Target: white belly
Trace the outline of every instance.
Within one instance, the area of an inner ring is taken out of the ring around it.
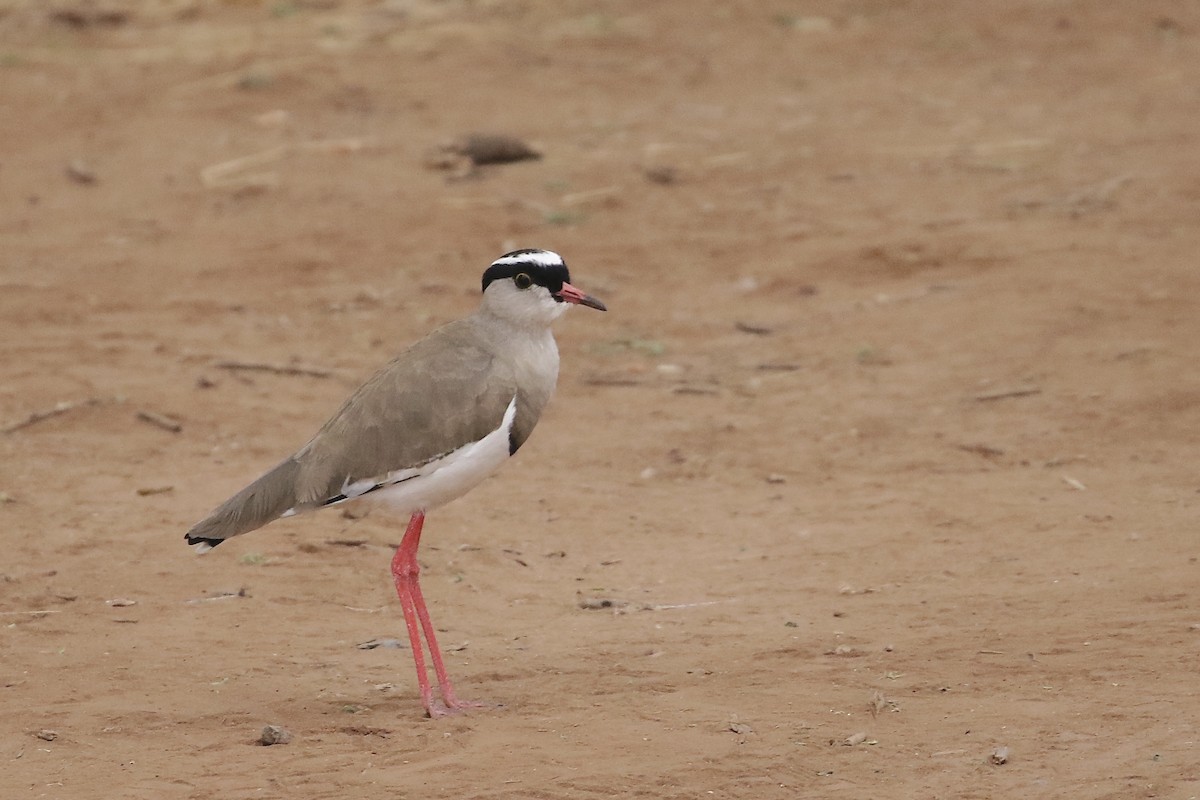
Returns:
[[[397,472],[388,477],[395,482],[374,491],[366,496],[404,515],[441,506],[461,496],[476,486],[509,458],[509,434],[516,411],[516,397],[508,406],[499,427],[480,440],[465,446],[421,467]]]

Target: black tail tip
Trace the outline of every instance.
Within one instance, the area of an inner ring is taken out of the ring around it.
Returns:
[[[225,539],[213,538],[209,538],[194,536],[190,534],[185,534],[185,539],[188,545],[196,547],[197,552],[205,552],[222,543]]]

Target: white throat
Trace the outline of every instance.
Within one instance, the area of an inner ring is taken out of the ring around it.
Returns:
[[[516,328],[534,330],[545,330],[568,309],[570,304],[556,300],[544,286],[534,286],[523,290],[518,288],[510,281],[495,281],[488,286],[483,295],[481,310]]]

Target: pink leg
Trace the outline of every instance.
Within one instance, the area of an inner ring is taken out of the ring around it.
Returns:
[[[419,565],[416,557],[424,520],[424,511],[418,511],[412,515],[405,534],[392,562],[392,569],[408,632],[417,674],[419,689],[424,707],[429,717],[439,717],[456,710],[481,705],[457,699],[445,668],[443,656],[437,643],[435,631],[419,585]],[[426,669],[421,634],[422,630],[428,644],[443,704],[435,704]]]

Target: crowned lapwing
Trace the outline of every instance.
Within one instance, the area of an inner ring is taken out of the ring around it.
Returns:
[[[392,572],[406,622],[423,706],[431,718],[473,705],[455,696],[419,584],[417,552],[426,512],[461,496],[491,474],[526,441],[551,396],[557,380],[559,356],[550,326],[572,303],[606,311],[604,303],[570,285],[568,268],[559,254],[534,248],[509,252],[492,263],[482,276],[482,303],[472,315],[443,326],[408,348],[354,392],[306,445],[232,497],[187,532],[186,541],[202,553],[229,539],[281,518],[347,502],[375,500],[411,518],[392,562]],[[422,630],[432,659],[441,697],[435,701],[423,658]]]

